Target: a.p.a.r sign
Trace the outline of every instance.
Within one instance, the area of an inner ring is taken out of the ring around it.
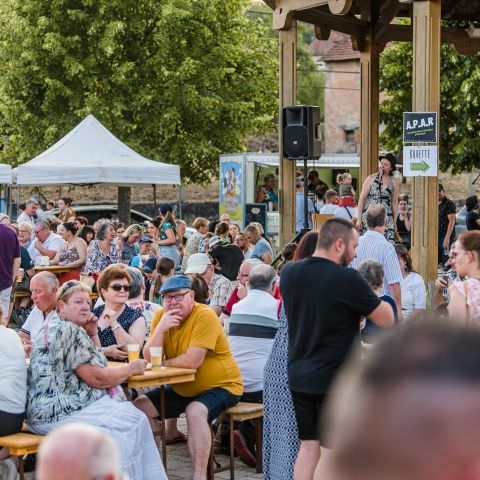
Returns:
[[[404,112],[403,119],[403,143],[409,144],[410,143],[427,143],[434,144],[438,143],[437,112]]]

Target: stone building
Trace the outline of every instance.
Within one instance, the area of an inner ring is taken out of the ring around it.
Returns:
[[[314,40],[311,45],[312,54],[319,70],[323,72],[325,76],[324,130],[324,153],[339,153],[360,154],[360,54],[353,49],[350,37],[344,34],[332,31],[329,40],[325,41]]]

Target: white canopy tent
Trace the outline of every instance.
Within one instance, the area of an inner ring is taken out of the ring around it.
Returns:
[[[179,165],[167,164],[148,159],[137,153],[118,139],[93,116],[89,115],[71,131],[56,143],[44,152],[30,161],[17,167],[13,171],[17,186],[36,185],[81,184],[104,183],[128,186],[151,184],[181,185]]]
[[[4,164],[0,164],[0,185],[11,185],[12,183],[12,168],[10,165]]]

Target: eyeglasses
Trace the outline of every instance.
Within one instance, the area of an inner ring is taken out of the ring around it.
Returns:
[[[131,288],[131,286],[129,285],[113,284],[108,287],[117,292],[121,291],[122,289],[126,292],[129,292]]]
[[[183,293],[174,295],[163,295],[162,298],[164,304],[166,304],[171,303],[174,299],[176,303],[178,303],[182,302],[184,298],[184,296],[191,292],[189,291]]]

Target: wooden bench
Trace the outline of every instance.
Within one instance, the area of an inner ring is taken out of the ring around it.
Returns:
[[[24,461],[23,457],[28,454],[36,453],[43,438],[43,435],[38,435],[31,433],[21,432],[14,434],[0,437],[0,447],[4,447],[8,449],[10,455],[18,457],[19,465],[19,474],[20,480],[24,480]]]
[[[207,471],[207,479],[214,480],[214,474],[229,470],[230,472],[230,480],[234,480],[235,474],[235,467],[234,462],[235,456],[234,439],[233,435],[234,429],[234,422],[241,422],[251,420],[255,420],[256,440],[256,470],[258,474],[263,472],[262,460],[263,422],[263,404],[240,402],[233,407],[228,408],[222,415],[229,423],[229,439],[230,447],[229,464],[223,467],[221,466],[215,467],[216,463],[213,456],[213,440],[211,449],[209,463]]]

